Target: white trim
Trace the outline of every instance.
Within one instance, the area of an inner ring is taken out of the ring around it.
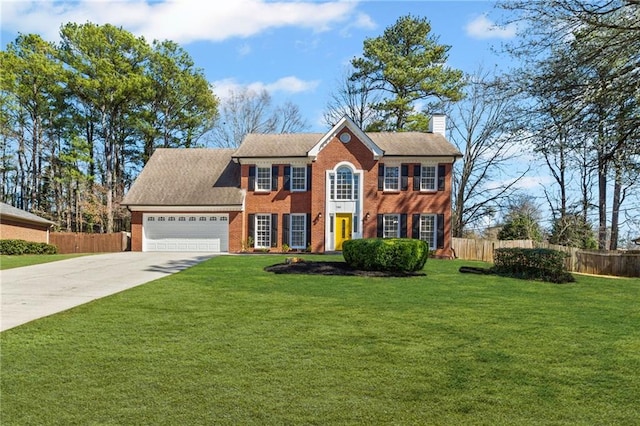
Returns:
[[[322,149],[335,137],[342,132],[344,128],[348,128],[372,153],[376,161],[384,155],[384,151],[374,143],[372,139],[363,132],[349,117],[345,115],[339,120],[337,124],[318,141],[311,149],[308,153],[308,156],[314,160]]]
[[[311,164],[312,160],[307,157],[247,157],[237,158],[237,162],[242,165],[272,164]]]
[[[391,156],[389,157],[383,157],[380,161],[381,163],[390,164],[432,164],[453,164],[456,158],[452,156],[440,157],[414,156]]]
[[[339,213],[348,213],[352,215],[352,239],[358,239],[362,238],[363,232],[363,221],[366,214],[364,210],[364,171],[355,167],[354,165],[347,161],[343,161],[335,165],[333,169],[325,170],[325,211],[323,212],[325,225],[325,251],[331,251],[335,250],[335,234],[336,230],[334,221]],[[358,187],[353,189],[358,193],[358,200],[331,200],[330,195],[330,175],[335,173],[341,167],[348,167],[352,172],[354,176],[358,176]],[[358,221],[358,232],[354,232],[353,228],[356,217]],[[330,231],[333,225],[333,232]]]

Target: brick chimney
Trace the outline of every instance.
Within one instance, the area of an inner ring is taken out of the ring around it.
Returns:
[[[429,121],[429,133],[436,133],[446,137],[446,115],[438,113],[432,115]]]

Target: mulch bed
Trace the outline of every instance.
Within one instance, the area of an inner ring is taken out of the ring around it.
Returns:
[[[303,261],[295,263],[282,263],[269,266],[264,268],[265,271],[280,274],[298,274],[321,275],[363,276],[364,277],[407,277],[424,276],[427,274],[420,272],[402,272],[380,271],[367,271],[354,269],[344,262]]]

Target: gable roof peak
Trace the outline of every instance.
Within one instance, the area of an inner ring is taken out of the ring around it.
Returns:
[[[374,159],[379,160],[385,153],[349,116],[345,115],[309,150],[308,155],[314,159],[315,159],[320,151],[335,137],[343,130],[346,128],[352,133],[372,152]]]

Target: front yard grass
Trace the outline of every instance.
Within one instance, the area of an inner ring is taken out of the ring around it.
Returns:
[[[87,255],[85,254],[47,254],[45,255],[0,255],[0,270],[8,269],[45,263],[57,261],[72,258]]]
[[[458,273],[460,265],[484,266],[479,262],[428,260],[424,277],[372,278],[342,276],[276,275],[262,271],[265,266],[284,261],[284,255],[219,256],[175,275],[0,333],[2,349],[0,423],[8,425],[59,424],[243,424],[458,424],[553,424],[558,425],[637,424],[640,415],[640,279],[612,279],[576,275],[577,283],[561,285]],[[307,260],[339,260],[336,256],[308,256]]]

